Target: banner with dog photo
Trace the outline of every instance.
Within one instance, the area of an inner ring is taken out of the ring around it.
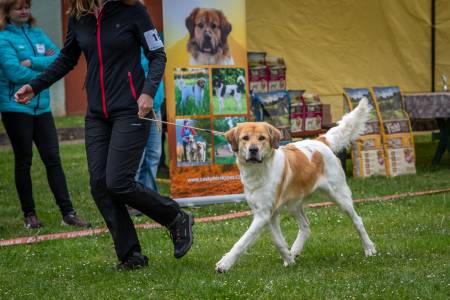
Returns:
[[[387,87],[373,87],[373,95],[378,111],[379,117],[382,123],[381,130],[383,137],[386,161],[386,168],[388,176],[396,176],[406,174],[416,174],[414,141],[409,117],[404,109],[402,97],[399,87],[395,86],[389,86]]]
[[[352,148],[351,152],[353,164],[353,176],[358,177],[382,176],[386,176],[386,166],[382,139],[376,105],[368,88],[344,88],[344,98],[345,96],[344,107],[346,113],[354,109],[358,105],[360,100],[364,97],[368,99],[371,109],[369,118],[365,125],[365,131],[359,138],[352,143]]]
[[[171,180],[171,194],[175,199],[208,196],[239,194],[243,192],[234,155],[222,133],[248,119],[249,110],[246,37],[246,23],[245,0],[222,1],[218,0],[163,0],[163,12],[165,48],[168,59],[165,74],[167,113],[168,122],[174,125],[168,125]]]

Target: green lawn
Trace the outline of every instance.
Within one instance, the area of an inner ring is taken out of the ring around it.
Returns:
[[[383,299],[449,299],[450,292],[450,193],[403,199],[399,201],[356,204],[356,208],[363,219],[369,234],[378,247],[379,255],[368,259],[364,257],[359,239],[348,218],[335,207],[308,210],[312,234],[295,266],[284,269],[280,256],[271,244],[269,234],[264,234],[228,274],[214,273],[214,265],[245,231],[251,221],[250,217],[214,223],[195,224],[195,243],[190,253],[180,261],[172,257],[172,246],[165,230],[138,230],[144,251],[150,258],[149,268],[131,272],[117,272],[113,269],[116,259],[109,234],[67,240],[49,241],[36,244],[0,248],[0,299],[32,298],[55,299],[67,298],[156,299],[240,299],[244,298],[265,299],[346,299],[350,298]],[[0,152],[0,208],[0,239],[6,239],[19,236],[66,231],[71,229],[59,226],[60,218],[46,182],[45,172],[39,158],[33,161],[34,192],[37,204],[37,212],[46,226],[39,231],[29,231],[22,228],[22,217],[12,179],[13,168],[11,150],[3,148]],[[440,168],[431,171],[428,165],[436,144],[428,142],[417,143],[418,174],[414,176],[403,176],[389,179],[381,178],[358,179],[350,177],[349,183],[356,198],[450,187],[450,160],[447,154]],[[61,151],[70,191],[79,214],[93,222],[95,227],[105,226],[89,194],[84,145],[62,145]],[[191,209],[197,217],[215,215],[249,209],[242,203],[209,206]],[[295,238],[297,227],[292,217],[283,216],[282,228],[290,244]],[[136,218],[137,223],[148,222],[145,217]],[[162,193],[168,194],[168,186],[162,186]]]

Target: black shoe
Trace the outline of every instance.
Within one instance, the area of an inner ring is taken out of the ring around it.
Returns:
[[[194,223],[193,217],[191,213],[180,210],[180,212],[172,223],[168,227],[174,246],[174,254],[175,258],[180,258],[184,256],[190,249],[192,245],[193,241],[192,227]]]
[[[77,216],[74,212],[72,212],[63,217],[62,224],[63,225],[67,225],[76,227],[89,228],[91,227],[91,224],[88,222],[84,221]]]
[[[33,229],[42,227],[43,225],[39,220],[34,212],[31,212],[27,214],[24,219],[25,227],[25,228],[29,229]]]
[[[116,269],[120,271],[123,270],[134,270],[140,268],[149,266],[148,265],[148,257],[138,252],[133,252],[128,258],[120,263],[116,266]]]

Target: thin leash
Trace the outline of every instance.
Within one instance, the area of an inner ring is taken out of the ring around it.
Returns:
[[[216,135],[225,136],[225,132],[218,131],[214,130],[210,130],[196,127],[191,126],[187,126],[180,124],[173,123],[160,120],[157,119],[155,114],[153,112],[153,118],[149,118],[141,117],[139,118],[141,119],[158,123],[158,131],[161,131],[161,124],[165,124],[174,126],[183,127],[189,128],[201,131],[208,132],[214,135]]]

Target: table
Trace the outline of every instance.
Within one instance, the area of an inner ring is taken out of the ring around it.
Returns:
[[[404,99],[405,109],[408,113],[410,118],[423,119],[436,119],[439,127],[439,143],[433,158],[432,163],[434,165],[438,165],[446,149],[450,154],[450,92],[438,92],[434,93],[410,93],[404,94]]]

